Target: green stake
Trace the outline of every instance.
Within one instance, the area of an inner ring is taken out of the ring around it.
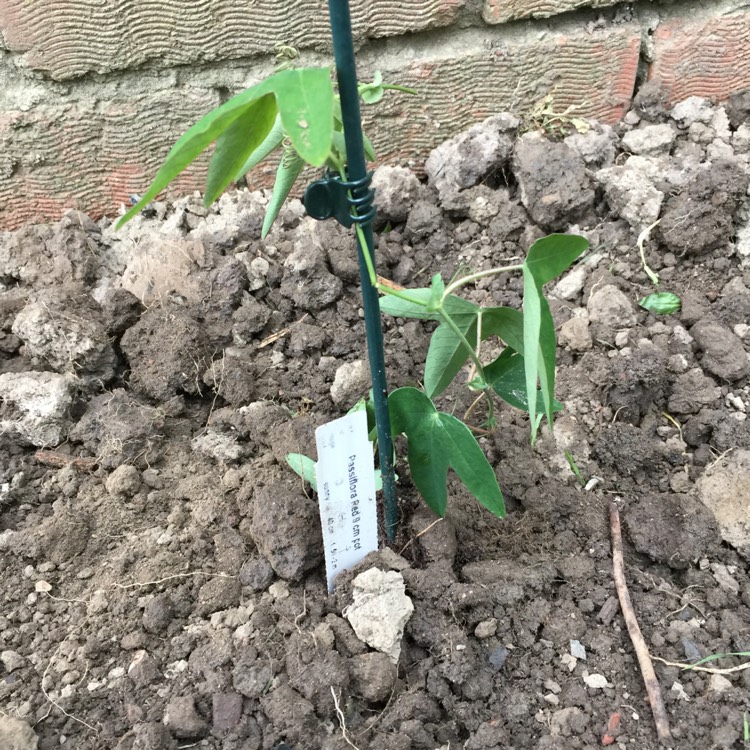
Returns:
[[[386,379],[383,340],[378,294],[370,279],[358,236],[357,246],[369,358],[372,382],[385,510],[385,526],[388,539],[394,538],[398,523],[398,513],[393,460],[392,440],[387,398],[388,392]],[[360,112],[358,87],[349,4],[347,0],[329,0],[329,10],[347,156],[348,175],[341,175],[342,179],[354,182],[365,179],[367,175]],[[370,221],[363,223],[361,230],[374,263],[373,233]],[[360,198],[370,187],[365,187],[354,194],[354,198]]]

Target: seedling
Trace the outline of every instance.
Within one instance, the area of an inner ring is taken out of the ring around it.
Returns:
[[[681,307],[681,300],[676,294],[669,292],[654,292],[644,297],[639,301],[639,305],[653,314],[672,314],[678,312]],[[660,276],[648,264],[645,255],[645,245],[650,238],[650,232],[661,222],[658,220],[640,232],[637,242],[643,269],[654,286],[658,288],[660,281]]]
[[[368,240],[360,223],[355,223],[369,284],[382,295],[381,310],[392,316],[436,321],[425,366],[424,389],[403,386],[390,393],[387,401],[393,435],[406,435],[408,461],[414,483],[430,507],[440,516],[445,515],[447,500],[446,472],[451,467],[480,503],[501,518],[506,511],[495,473],[470,428],[454,415],[439,410],[434,402],[459,375],[467,361],[471,362],[471,379],[465,384],[487,402],[487,429],[495,426],[495,406],[497,397],[529,414],[533,443],[544,415],[551,426],[554,413],[563,407],[554,398],[556,344],[553,320],[542,287],[569,267],[589,245],[585,239],[570,235],[552,235],[535,242],[523,263],[466,274],[447,283],[437,274],[426,289],[405,289],[377,277]],[[169,183],[215,141],[216,146],[209,168],[204,201],[208,207],[225,189],[277,149],[283,151],[262,232],[265,237],[304,166],[323,167],[342,176],[348,175],[341,105],[328,68],[289,68],[291,54],[286,50],[282,69],[223,104],[190,128],[175,144],[145,195],[118,221],[119,228],[156,197]],[[524,298],[522,311],[507,307],[483,308],[456,295],[461,288],[487,277],[510,271],[523,274]],[[384,83],[378,73],[371,83],[359,84],[359,95],[366,104],[376,104],[387,90],[412,93],[411,89]],[[500,355],[489,362],[482,361],[481,344],[491,337],[498,337],[505,345]],[[313,478],[311,460],[296,454],[289,459],[293,468],[309,481]],[[365,136],[365,155],[374,160],[373,148]]]

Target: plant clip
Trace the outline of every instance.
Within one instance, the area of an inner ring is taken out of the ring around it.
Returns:
[[[338,173],[326,172],[324,177],[311,183],[307,188],[304,195],[304,205],[308,215],[317,220],[325,220],[332,217],[348,229],[355,223],[362,225],[372,221],[376,213],[374,203],[374,191],[370,187],[372,171],[363,178],[355,181],[344,181]]]

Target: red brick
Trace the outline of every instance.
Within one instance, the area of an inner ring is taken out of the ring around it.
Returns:
[[[581,8],[600,8],[614,5],[621,0],[484,0],[482,15],[487,23],[496,24],[518,19],[533,18],[544,18]]]
[[[659,79],[667,90],[670,104],[694,95],[717,101],[725,100],[733,93],[750,87],[750,13],[746,13],[699,20],[676,18],[660,23],[654,34],[655,59],[649,70],[649,79]]]
[[[208,61],[227,60],[272,53],[277,42],[305,49],[329,49],[330,33],[326,0],[254,0],[248,3],[231,0],[165,0],[161,2],[130,2],[125,10],[116,3],[89,0],[0,0],[0,27],[8,50],[24,53],[23,64],[61,81],[91,72],[103,73],[137,67],[147,63],[165,67]],[[369,0],[353,3],[352,14],[355,37],[359,43],[368,38],[394,36],[450,24],[454,22],[467,0]]]
[[[488,50],[476,45],[463,56],[428,59],[385,73],[386,80],[416,87],[420,95],[388,94],[376,108],[364,108],[366,123],[381,162],[409,164],[419,170],[430,150],[448,137],[491,114],[511,109],[522,113],[550,92],[558,112],[577,104],[576,114],[613,122],[619,119],[629,104],[638,63],[640,35],[638,26],[625,24],[597,32],[530,40]],[[0,162],[0,227],[11,228],[36,219],[57,220],[65,207],[75,206],[95,217],[116,214],[119,204],[148,187],[169,148],[188,127],[219,102],[216,94],[186,88],[157,92],[139,99],[120,99],[103,106],[74,104],[40,107],[27,113],[8,113],[0,119],[0,154],[6,154],[13,174]],[[170,190],[171,196],[203,188],[206,158],[197,167],[186,172]],[[252,186],[268,186],[273,180],[274,166],[266,165],[252,176]]]
[[[640,52],[640,29],[635,24],[623,24],[590,34],[583,31],[571,36],[556,35],[469,53],[465,56],[414,63],[403,70],[387,72],[386,78],[418,89],[418,97],[388,96],[378,105],[377,114],[365,107],[365,115],[379,158],[387,163],[406,162],[419,169],[429,151],[448,137],[492,114],[508,110],[524,113],[547,94],[552,94],[555,111],[562,111],[574,104],[576,116],[592,116],[609,123],[619,120],[629,105],[634,86]]]

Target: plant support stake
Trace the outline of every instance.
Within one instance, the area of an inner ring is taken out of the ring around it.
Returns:
[[[398,514],[393,461],[393,452],[383,345],[383,337],[378,294],[370,279],[358,233],[357,246],[370,369],[371,373],[384,501],[385,528],[388,539],[394,538],[398,522]],[[348,175],[341,175],[342,179],[356,184],[352,191],[355,204],[362,202],[370,191],[365,159],[360,112],[359,97],[349,4],[348,0],[329,0],[329,10],[346,148]],[[373,211],[369,219],[361,222],[362,233],[374,263],[374,247],[371,221]],[[368,209],[369,200],[355,210],[361,214],[361,208]]]

